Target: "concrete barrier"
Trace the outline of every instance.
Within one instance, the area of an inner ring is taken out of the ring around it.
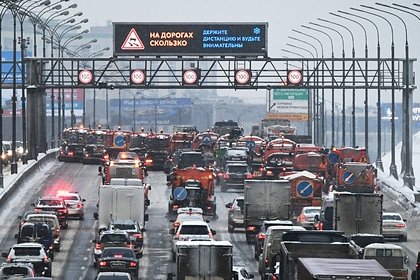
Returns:
[[[18,173],[16,174],[9,175],[4,178],[4,187],[3,192],[0,193],[0,205],[3,205],[6,200],[15,192],[26,179],[40,171],[46,165],[52,161],[57,161],[58,150],[50,150],[45,154],[40,155],[37,160],[33,160],[29,161],[27,165],[23,165],[18,169]]]

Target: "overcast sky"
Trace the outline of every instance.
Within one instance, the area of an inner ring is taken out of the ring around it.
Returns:
[[[351,10],[349,7],[353,7],[375,12],[360,6],[362,4],[393,12],[400,16],[407,24],[411,57],[418,57],[420,53],[418,30],[420,26],[420,20],[409,14],[377,5],[378,0],[354,0],[350,1],[336,0],[299,0],[295,1],[277,0],[214,0],[210,1],[192,0],[72,0],[68,3],[78,3],[77,10],[82,11],[89,20],[88,26],[106,25],[107,21],[120,22],[213,22],[217,23],[240,22],[268,22],[268,56],[279,58],[292,55],[281,50],[286,49],[292,50],[311,57],[311,53],[287,46],[287,42],[307,49],[315,55],[315,50],[310,46],[289,38],[291,36],[300,39],[307,40],[317,48],[318,53],[321,57],[321,47],[318,42],[296,32],[293,29],[317,36],[324,46],[324,57],[331,57],[331,44],[328,38],[317,32],[302,28],[301,25],[307,25],[312,22],[331,26],[341,32],[345,43],[345,52],[349,58],[351,54],[352,39],[349,31],[337,25],[333,25],[320,21],[318,17],[347,26],[354,36],[356,57],[364,57],[365,36],[362,28],[354,22],[328,14],[331,12],[336,13],[340,10],[361,15],[368,17],[378,25],[380,32],[381,51],[382,57],[390,57],[391,31],[389,24],[381,18]],[[403,23],[396,17],[385,13],[378,13],[387,18],[393,26],[396,57],[404,58],[405,35]],[[368,32],[368,42],[370,57],[376,57],[377,34],[373,25],[366,21],[359,19]],[[331,31],[329,33],[334,41],[334,51],[340,55],[342,48],[342,40],[337,32]],[[399,3],[420,11],[420,7],[414,6],[412,1],[402,0],[384,0],[379,2],[385,4]],[[414,69],[420,69],[417,62]],[[420,12],[413,13],[420,17]]]

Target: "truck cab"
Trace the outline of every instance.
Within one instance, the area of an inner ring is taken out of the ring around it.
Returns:
[[[373,243],[366,246],[364,250],[363,259],[374,259],[378,262],[392,275],[393,275],[395,280],[408,280],[408,270],[405,266],[406,263],[408,263],[408,257],[404,255],[404,252],[401,246],[385,243]]]

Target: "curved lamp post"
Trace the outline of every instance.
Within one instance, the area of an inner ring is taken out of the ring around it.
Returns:
[[[394,35],[394,31],[393,26],[387,18],[379,14],[360,9],[352,8],[351,9],[361,12],[365,13],[381,18],[387,22],[390,27],[391,31],[391,78],[392,82],[391,89],[392,106],[391,129],[391,157],[390,172],[394,177],[394,178],[398,179],[397,168],[395,162],[395,82],[394,84],[395,78],[395,52]],[[369,8],[369,6],[361,5],[362,7]],[[378,127],[379,133],[382,131]],[[383,170],[383,165],[381,160],[381,165]],[[377,125],[380,125],[379,121]],[[380,106],[380,104],[377,105]]]
[[[332,37],[326,32],[322,30],[308,26],[304,25],[300,25],[304,28],[306,28],[314,31],[319,32],[325,35],[329,38],[331,46],[331,55],[332,63],[331,70],[333,74],[334,72],[335,66],[334,59],[334,47]],[[331,120],[332,124],[331,127],[332,135],[331,140],[332,138],[331,146],[335,146],[335,115],[334,106],[332,106],[331,111],[332,115]],[[335,85],[333,77],[332,77],[331,81],[332,85],[332,91],[331,89],[332,95],[332,101],[334,104],[334,99],[335,99],[334,95],[335,89]],[[325,106],[324,91],[323,94],[323,98],[322,96],[323,102],[323,106]],[[323,73],[322,83],[324,83],[324,75]]]

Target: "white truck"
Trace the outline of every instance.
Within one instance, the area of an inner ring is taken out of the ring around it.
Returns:
[[[145,228],[145,223],[148,219],[148,214],[144,213],[148,203],[145,203],[145,188],[141,179],[130,179],[118,178],[116,179],[111,179],[110,185],[100,185],[99,190],[99,209],[98,213],[94,213],[94,219],[98,219],[98,227],[99,231],[107,228],[111,220],[133,220],[137,221],[141,228]]]
[[[379,193],[361,193],[339,192],[331,192],[328,197],[324,198],[324,201],[321,206],[321,212],[319,221],[321,225],[320,229],[327,230],[335,230],[343,232],[347,236],[359,233],[382,234],[383,195]]]
[[[233,245],[228,241],[178,241],[176,244],[176,274],[168,273],[167,280],[177,279],[178,280],[204,280],[208,279],[227,280],[232,280],[233,260]]]
[[[289,220],[290,187],[290,183],[289,180],[245,180],[244,191],[244,219],[246,239],[247,243],[251,243],[255,241],[255,236],[259,231],[264,220]]]

